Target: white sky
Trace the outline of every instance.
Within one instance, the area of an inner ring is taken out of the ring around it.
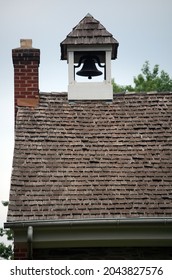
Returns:
[[[60,0],[0,0],[0,201],[8,199],[12,166],[12,160],[14,143],[13,94],[13,68],[11,54],[11,50],[19,46],[21,38],[33,40],[33,47],[40,48],[41,52],[40,69],[40,90],[49,92],[54,91],[67,91],[68,76],[67,65],[66,61],[60,61],[60,43],[72,29],[87,13],[91,14],[104,25],[107,30],[119,41],[118,59],[112,62],[112,77],[114,77],[116,82],[123,85],[128,84],[132,84],[134,76],[140,73],[140,70],[145,60],[149,60],[152,67],[157,64],[172,77],[172,15],[172,0],[166,0],[74,0],[70,1]],[[0,205],[0,226],[6,219],[6,209]]]

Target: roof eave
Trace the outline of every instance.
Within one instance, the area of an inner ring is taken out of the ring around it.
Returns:
[[[92,45],[91,44],[85,45],[78,45],[70,44],[66,44],[62,42],[60,45],[61,49],[61,60],[67,60],[67,48],[70,47],[82,46],[87,47],[92,47]],[[111,59],[113,60],[117,58],[117,52],[119,45],[119,43],[117,42],[115,43],[111,44],[113,43],[106,44],[106,46],[108,45],[112,47],[112,52]]]
[[[65,247],[92,247],[101,246],[108,247],[143,246],[149,246],[153,247],[160,246],[171,246],[172,238],[172,217],[151,218],[127,218],[105,219],[83,219],[77,220],[73,219],[65,220],[59,220],[51,221],[53,220],[42,221],[10,222],[5,224],[5,227],[11,228],[14,232],[16,242],[27,242],[28,238],[28,234],[31,229],[34,237],[32,241],[36,247],[58,247],[56,248]]]
[[[68,226],[72,227],[79,226],[100,226],[104,225],[115,226],[145,226],[155,226],[157,225],[172,226],[172,217],[146,217],[142,218],[108,218],[104,219],[100,218],[90,219],[82,219],[74,220],[76,219],[47,220],[42,220],[24,221],[8,222],[4,223],[4,227],[7,228],[27,227],[30,226],[40,227],[55,226]]]

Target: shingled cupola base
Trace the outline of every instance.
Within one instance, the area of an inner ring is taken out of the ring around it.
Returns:
[[[13,49],[12,52],[12,56],[14,68],[14,88],[15,110],[15,116],[16,116],[18,108],[18,107],[22,106],[29,107],[34,107],[38,105],[39,101],[39,75],[38,71],[40,60],[40,50],[32,47],[32,40],[30,39],[21,39],[20,42],[20,48]]]

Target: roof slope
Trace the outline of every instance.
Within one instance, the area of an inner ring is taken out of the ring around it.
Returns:
[[[117,49],[119,44],[117,40],[113,38],[112,34],[108,32],[102,24],[92,16],[88,13],[79,23],[79,24],[75,26],[71,32],[69,33],[65,39],[61,44],[61,58],[62,60],[67,59],[67,46],[80,46],[85,45],[83,46],[98,45],[108,45],[112,46],[112,59],[115,59],[117,56]]]
[[[34,109],[20,108],[17,116],[14,157],[8,217],[8,221],[16,221],[56,219],[99,218],[127,217],[172,216],[172,94],[157,94],[115,95],[112,104],[104,101],[78,101],[70,104],[67,99],[67,94],[40,94],[40,106]]]

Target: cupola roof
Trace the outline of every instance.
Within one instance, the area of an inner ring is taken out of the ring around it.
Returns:
[[[108,32],[104,26],[90,14],[87,14],[73,29],[67,36],[63,42],[62,40],[61,47],[61,59],[66,61],[67,57],[67,46],[89,46],[104,45],[108,46],[108,45],[112,46],[112,59],[116,59],[117,55],[117,49],[119,44],[117,40],[113,38],[112,34]]]

